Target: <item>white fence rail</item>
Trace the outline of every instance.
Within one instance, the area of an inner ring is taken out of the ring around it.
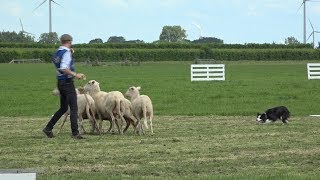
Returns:
[[[20,63],[42,63],[44,62],[40,59],[13,59],[13,60],[9,62],[9,64]]]
[[[308,80],[313,79],[320,79],[320,63],[308,63],[307,66]]]
[[[225,79],[225,65],[223,64],[192,64],[191,67],[191,81],[212,81],[217,80],[224,81]]]

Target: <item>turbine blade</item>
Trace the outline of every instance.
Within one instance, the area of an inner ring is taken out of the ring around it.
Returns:
[[[304,2],[303,1],[297,11],[297,14],[303,5],[304,3]]]
[[[310,24],[313,31],[314,31],[314,28],[312,24],[310,19],[308,18]]]
[[[53,0],[51,0],[52,2],[62,7],[63,7],[63,6]]]
[[[21,19],[22,18],[19,18],[22,31],[24,31],[23,26]]]
[[[313,31],[307,39],[307,42],[309,40],[312,35],[313,35],[314,31]]]
[[[25,32],[26,34],[33,35],[34,37],[35,34],[27,32]]]
[[[320,33],[320,31],[314,31],[314,33]]]
[[[47,0],[45,0],[33,10],[33,12],[45,3]]]

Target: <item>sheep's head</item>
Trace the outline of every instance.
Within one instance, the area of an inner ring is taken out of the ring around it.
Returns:
[[[52,90],[52,95],[55,96],[60,96],[60,92],[57,87],[56,88]]]
[[[100,91],[99,83],[98,82],[94,80],[90,80],[83,88],[85,93],[86,92],[91,92]]]
[[[139,95],[140,95],[139,89],[140,91],[141,87],[138,87],[133,86],[129,87],[129,88],[125,94],[127,97],[132,97],[130,98],[135,97]]]

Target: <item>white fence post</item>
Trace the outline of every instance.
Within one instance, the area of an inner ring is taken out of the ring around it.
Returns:
[[[192,64],[191,67],[191,81],[210,81],[217,80],[224,81],[225,79],[225,64]]]
[[[308,80],[313,79],[320,79],[320,63],[309,63],[308,62],[307,67]]]

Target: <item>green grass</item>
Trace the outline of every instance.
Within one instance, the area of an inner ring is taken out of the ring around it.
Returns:
[[[299,116],[319,113],[320,89],[320,81],[314,80],[307,80],[306,75],[306,62],[261,62],[246,61],[242,62],[226,62],[226,81],[222,82],[190,82],[190,63],[184,62],[174,62],[146,63],[141,66],[114,66],[92,67],[77,65],[77,71],[86,73],[88,80],[93,79],[99,81],[103,91],[119,90],[125,92],[129,86],[133,85],[142,87],[142,94],[146,94],[150,96],[153,102],[156,115],[233,115],[253,116],[258,111],[263,111],[268,108],[275,106],[282,105],[288,106],[293,115]],[[55,71],[52,64],[0,64],[0,79],[1,87],[0,102],[1,116],[49,116],[55,112],[59,103],[57,98],[50,95],[50,91],[54,88],[56,83],[55,76]],[[78,80],[75,84],[80,85],[86,83]]]
[[[151,178],[168,179],[193,179],[197,178],[210,179],[318,179],[320,170],[320,149],[319,130],[320,122],[318,118],[311,118],[306,115],[319,113],[320,89],[320,81],[314,80],[308,81],[306,77],[306,62],[258,62],[246,61],[242,62],[226,62],[226,82],[190,82],[190,63],[184,62],[145,63],[141,66],[119,66],[89,67],[82,65],[77,65],[77,71],[85,73],[88,79],[94,79],[100,82],[102,89],[106,91],[117,90],[124,92],[131,85],[142,86],[142,93],[151,96],[156,114],[154,122],[155,135],[136,136],[131,128],[124,136],[106,134],[102,136],[88,135],[86,140],[76,141],[70,138],[70,123],[66,124],[64,130],[54,139],[46,139],[41,131],[50,117],[58,108],[58,99],[50,94],[56,83],[54,66],[50,64],[0,64],[0,85],[1,89],[0,100],[0,169],[37,169],[39,179],[102,179],[111,178],[115,179],[130,178],[147,179]],[[287,105],[292,114],[289,125],[278,123],[266,125],[255,124],[255,113],[276,105]],[[85,84],[83,81],[76,81],[77,85]],[[104,122],[104,128],[107,129],[108,123]],[[85,126],[90,127],[86,121]]]
[[[47,122],[47,118],[13,117],[0,117],[0,124],[1,128],[0,135],[0,169],[21,169],[30,168],[38,171],[38,179],[106,179],[107,177],[116,179],[129,178],[166,178],[175,179],[179,178],[236,179],[317,179],[320,174],[320,148],[319,131],[320,122],[318,118],[300,117],[293,117],[288,125],[283,125],[279,122],[267,125],[256,124],[254,117],[237,116],[156,116],[154,123],[155,134],[151,136],[149,131],[145,136],[134,135],[131,127],[124,136],[105,134],[101,136],[93,135],[86,135],[87,139],[77,141],[70,138],[69,124],[67,124],[61,133],[52,139],[45,138],[41,130]],[[104,122],[104,127],[106,130],[108,123]],[[89,128],[87,120],[85,126]]]

